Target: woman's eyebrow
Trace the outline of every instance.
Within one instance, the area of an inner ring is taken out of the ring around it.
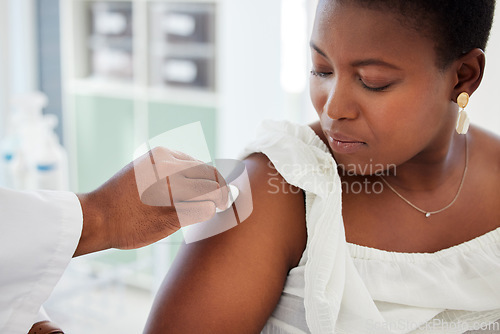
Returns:
[[[350,66],[355,67],[371,66],[372,65],[377,66],[381,66],[396,70],[400,70],[402,69],[393,64],[391,64],[379,59],[366,59],[364,60],[360,60],[352,62]]]
[[[315,50],[315,51],[321,55],[326,58],[328,58],[326,54],[312,41],[310,41],[310,47]]]
[[[371,58],[367,59],[355,61],[351,63],[352,68],[353,67],[374,66],[381,66],[396,70],[400,70],[401,72],[401,68],[393,64],[384,61],[379,59]],[[328,57],[325,52],[320,49],[313,41],[310,41],[310,47],[323,57],[328,58]]]

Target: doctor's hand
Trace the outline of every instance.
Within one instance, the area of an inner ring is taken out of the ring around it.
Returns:
[[[216,169],[183,153],[158,147],[131,162],[95,191],[85,194],[78,194],[83,212],[83,228],[81,238],[74,255],[77,256],[110,248],[131,249],[145,246],[164,238],[180,229],[180,227],[208,220],[215,215],[216,208],[224,209],[228,201],[228,189],[224,179]]]

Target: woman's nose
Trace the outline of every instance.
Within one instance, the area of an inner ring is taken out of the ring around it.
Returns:
[[[329,118],[336,120],[349,119],[353,119],[357,118],[359,113],[353,94],[352,87],[350,87],[345,83],[337,80],[337,82],[333,84],[328,93],[328,96],[325,104],[323,107],[323,113],[327,114]]]

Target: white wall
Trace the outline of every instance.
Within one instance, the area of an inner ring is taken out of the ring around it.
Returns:
[[[9,84],[10,70],[8,65],[9,63],[10,54],[8,40],[9,14],[9,3],[6,1],[0,1],[0,137],[1,139],[5,131],[5,127],[7,122],[7,113],[9,90]]]
[[[37,70],[36,49],[35,4],[34,0],[8,0],[10,3],[10,17],[11,17],[9,34],[11,46],[11,55],[10,64],[12,71],[10,79],[11,81],[11,90],[13,94],[23,94],[37,89]]]
[[[486,54],[487,60],[485,73],[482,84],[476,92],[471,98],[467,111],[472,123],[476,124],[500,135],[500,86],[499,82],[500,74],[500,4],[497,4],[496,15],[489,43],[486,50]]]
[[[35,54],[36,42],[36,34],[34,25],[35,19],[35,5],[34,0],[0,0],[0,139],[4,131],[6,124],[10,114],[10,101],[13,95],[21,94],[37,89],[37,70]]]
[[[218,122],[218,158],[234,158],[250,140],[254,138],[256,128],[263,119],[270,118],[279,119],[286,118],[284,107],[284,93],[281,88],[280,77],[280,64],[281,60],[280,47],[281,40],[280,29],[281,0],[229,0],[220,3],[220,20],[218,65],[220,77],[220,110]]]

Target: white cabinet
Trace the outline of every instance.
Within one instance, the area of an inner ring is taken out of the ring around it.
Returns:
[[[67,0],[61,2],[64,101],[66,117],[66,142],[70,154],[73,190],[88,191],[98,186],[132,159],[134,149],[149,138],[183,124],[201,120],[213,158],[216,153],[216,120],[219,92],[217,88],[217,27],[219,1],[148,1],[144,0],[122,1]]]

